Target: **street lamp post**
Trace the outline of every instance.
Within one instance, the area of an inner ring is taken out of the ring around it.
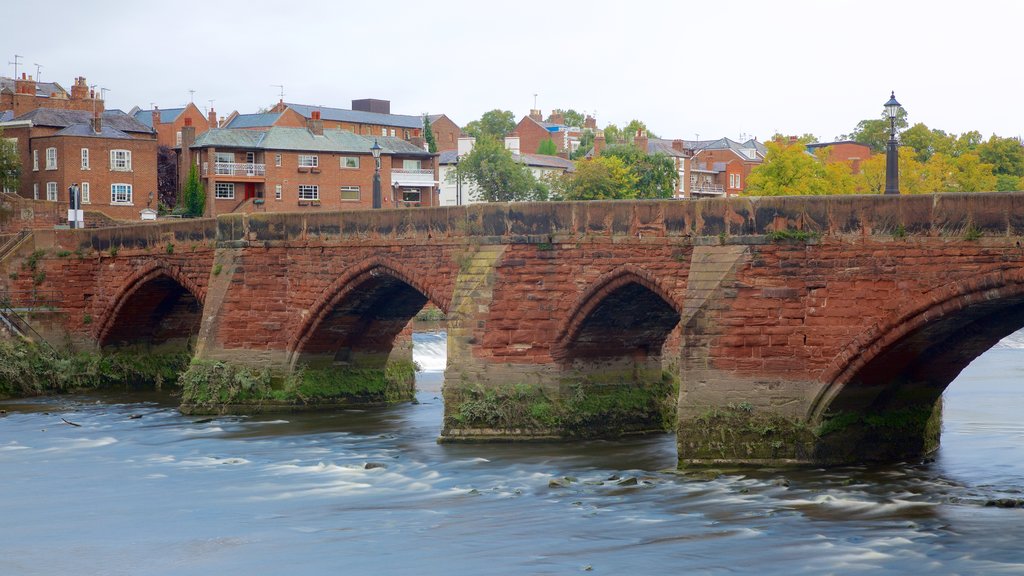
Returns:
[[[378,209],[382,208],[381,177],[380,173],[381,165],[380,157],[382,149],[379,145],[376,139],[370,150],[375,162],[375,170],[373,183],[372,204],[372,209]]]
[[[885,194],[899,195],[898,145],[896,139],[896,127],[895,123],[898,112],[901,107],[900,103],[895,98],[893,91],[890,98],[884,105],[886,113],[890,121],[890,137],[887,148],[886,165],[886,181]]]
[[[457,154],[455,162],[456,168],[456,205],[462,205],[462,187],[461,172],[459,164],[460,159]]]

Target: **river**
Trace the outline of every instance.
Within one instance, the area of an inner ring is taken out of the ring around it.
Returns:
[[[1024,371],[1024,334],[1018,332],[975,361],[946,391],[942,447],[933,461],[885,466],[814,470],[756,470],[701,481],[676,476],[674,436],[564,444],[439,445],[444,335],[416,334],[419,403],[372,410],[278,416],[201,418],[180,416],[171,397],[99,394],[0,402],[1,575],[186,575],[339,574],[492,575],[597,573],[628,575],[685,574],[1024,574],[1024,509],[984,505],[999,498],[1024,498],[1024,408],[1020,386]]]

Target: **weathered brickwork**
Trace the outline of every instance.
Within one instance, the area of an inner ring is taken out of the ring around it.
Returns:
[[[746,198],[684,202],[615,202],[515,204],[350,213],[229,215],[210,220],[97,231],[59,231],[35,242],[49,249],[32,270],[18,267],[31,250],[8,262],[8,285],[23,290],[59,289],[71,295],[59,307],[69,331],[104,343],[123,340],[145,327],[124,318],[166,311],[172,318],[145,338],[177,338],[198,329],[197,354],[202,358],[267,368],[283,375],[298,369],[386,371],[399,348],[407,357],[409,320],[428,301],[448,314],[449,362],[445,377],[445,439],[538,438],[606,435],[657,430],[668,420],[677,424],[680,464],[854,461],[913,457],[934,448],[938,435],[938,398],[944,388],[972,359],[1024,323],[1024,195],[1009,193],[907,197]],[[201,326],[190,312],[202,305]]]

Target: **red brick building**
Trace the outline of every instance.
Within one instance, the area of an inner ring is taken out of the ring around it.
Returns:
[[[850,165],[853,174],[859,174],[861,162],[871,157],[871,151],[868,146],[849,140],[832,142],[807,144],[806,149],[817,156],[824,154],[827,161],[832,162],[844,162]]]
[[[458,140],[463,134],[461,129],[457,124],[444,114],[430,115],[428,117],[437,147],[438,152],[449,150],[457,150],[458,146]]]
[[[695,189],[710,186],[717,190],[719,185],[726,196],[738,195],[745,189],[748,176],[752,170],[763,162],[766,149],[761,143],[752,139],[741,144],[726,137],[718,140],[697,142],[693,160],[694,185]]]
[[[193,163],[199,168],[207,197],[207,216],[239,211],[351,210],[372,208],[372,190],[375,166],[370,149],[377,141],[382,149],[381,187],[384,208],[430,206],[439,205],[436,155],[399,138],[388,136],[367,137],[339,129],[326,129],[315,113],[305,128],[275,127],[261,129],[212,129],[192,140],[190,128],[186,125],[181,155],[181,182]]]
[[[192,102],[181,108],[142,110],[136,108],[129,112],[139,123],[156,130],[158,145],[174,148],[181,146],[182,131],[187,119],[195,129],[197,135],[201,134],[211,128],[217,128],[217,116],[215,111],[211,109],[205,116]]]
[[[104,101],[96,97],[95,92],[89,88],[84,77],[76,77],[70,93],[57,83],[36,82],[30,75],[22,74],[20,79],[0,77],[0,113],[10,110],[10,116],[17,117],[39,108],[48,108],[64,110],[74,110],[103,113],[104,109]]]
[[[119,110],[93,114],[84,111],[38,108],[9,122],[0,123],[4,138],[14,140],[22,165],[18,194],[23,197],[68,204],[68,187],[77,183],[81,189],[84,210],[99,212],[117,220],[138,220],[142,208],[156,208],[157,174],[157,148],[156,133]]]

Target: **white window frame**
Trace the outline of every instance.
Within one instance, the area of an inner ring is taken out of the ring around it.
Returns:
[[[81,170],[90,170],[90,153],[88,148],[81,148]]]
[[[403,203],[410,203],[414,202],[418,204],[422,205],[422,190],[418,188],[401,188],[402,200]],[[415,194],[417,199],[415,200],[406,200],[406,194]]]
[[[57,182],[46,182],[46,197],[47,201],[55,202],[58,200],[57,193]]]
[[[33,199],[38,201],[39,197],[39,184],[37,183],[33,183]]]
[[[232,152],[216,152],[214,158],[214,163],[235,163],[235,154]]]
[[[46,170],[57,170],[57,151],[56,147],[48,147],[45,152]]]
[[[318,155],[298,155],[298,166],[306,168],[318,168]]]
[[[340,186],[340,200],[343,202],[359,202],[361,199],[361,191],[359,186]],[[343,195],[347,192],[356,192],[356,198],[347,198]]]
[[[344,169],[360,169],[360,158],[357,156],[340,156],[340,167]]]
[[[415,159],[403,159],[402,162],[403,166],[401,167],[405,170],[419,170],[422,168],[422,164],[421,160]]]
[[[741,174],[735,174],[736,178],[736,183],[735,188],[739,190],[742,186],[741,185]]]
[[[215,199],[222,200],[233,200],[235,197],[235,187],[234,183],[228,182],[216,182],[215,187]]]
[[[278,153],[279,154],[275,154],[275,166],[277,167],[281,167],[282,165],[282,154]]]
[[[182,132],[177,130],[176,135],[176,146],[181,146],[182,144]]]
[[[303,201],[320,201],[318,185],[298,185],[298,200]]]
[[[32,152],[33,171],[39,171],[39,159],[38,150],[35,148]]]
[[[110,171],[128,172],[132,171],[132,164],[131,151],[122,149],[112,149],[110,152]]]
[[[283,194],[282,189],[282,185],[278,183],[275,187],[275,200],[279,201],[282,200],[282,196]]]
[[[111,205],[133,205],[133,196],[132,185],[127,183],[111,183]],[[120,199],[118,199],[120,194]]]
[[[396,135],[396,130],[392,128],[391,130],[390,128],[390,135],[391,137],[395,137]]]
[[[387,135],[387,128],[383,127],[381,129],[381,135],[382,137],[386,137]]]
[[[86,182],[82,182],[80,187],[81,195],[81,201],[83,204],[87,204],[91,203],[90,183]]]

